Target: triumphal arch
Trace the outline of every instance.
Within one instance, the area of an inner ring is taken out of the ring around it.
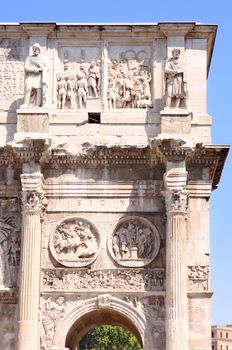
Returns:
[[[209,248],[209,197],[219,182],[228,147],[211,144],[211,118],[206,112],[206,86],[217,26],[190,23],[118,24],[83,24],[21,23],[0,25],[0,278],[0,350],[78,350],[81,338],[93,327],[104,324],[120,325],[130,330],[138,339],[143,350],[187,350],[211,348],[210,315],[210,299],[212,295],[209,282],[210,271]]]

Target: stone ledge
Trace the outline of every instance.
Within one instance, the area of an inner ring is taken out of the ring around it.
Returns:
[[[209,291],[190,291],[192,292],[188,292],[187,295],[189,299],[206,298],[211,298],[213,294],[213,292]]]

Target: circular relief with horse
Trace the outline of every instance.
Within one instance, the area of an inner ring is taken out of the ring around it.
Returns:
[[[85,219],[81,218],[70,218],[61,222],[57,227],[54,234],[51,236],[49,246],[50,246],[50,250],[54,258],[61,264],[65,266],[72,267],[80,267],[90,265],[97,257],[99,251],[100,241],[100,237],[95,227],[92,223]]]

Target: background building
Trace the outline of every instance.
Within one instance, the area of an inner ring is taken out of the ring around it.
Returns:
[[[216,325],[212,326],[212,350],[231,350],[232,348],[232,325],[221,326],[217,326]]]

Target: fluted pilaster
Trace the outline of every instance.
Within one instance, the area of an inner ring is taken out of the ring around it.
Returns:
[[[167,218],[166,241],[166,350],[188,350],[188,320],[187,297],[187,273],[186,240],[186,214],[188,203],[188,193],[182,188],[167,188],[165,192],[165,199]]]
[[[22,208],[22,237],[20,276],[19,303],[18,339],[17,350],[39,350],[39,308],[40,286],[41,248],[41,215],[43,214],[45,207],[44,196],[42,192],[38,190],[39,186],[36,190],[23,190],[21,194]],[[22,183],[25,179],[25,175],[22,175]],[[40,181],[40,177],[39,174],[37,180]],[[37,177],[33,177],[34,182],[36,183],[35,178]]]

